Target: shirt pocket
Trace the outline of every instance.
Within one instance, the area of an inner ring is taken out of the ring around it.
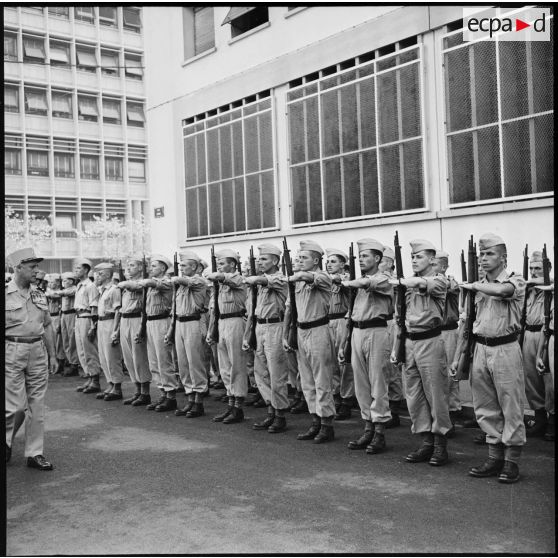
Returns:
[[[7,301],[6,304],[6,327],[9,328],[18,325],[23,324],[27,320],[27,316],[26,309],[22,301]]]

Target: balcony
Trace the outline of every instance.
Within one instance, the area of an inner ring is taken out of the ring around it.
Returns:
[[[70,67],[51,66],[51,82],[53,86],[62,85],[60,86],[73,87],[74,82],[73,77],[73,73]]]
[[[96,72],[90,72],[78,69],[76,78],[80,88],[88,89],[92,89],[96,91],[99,89],[99,80]]]
[[[49,129],[49,123],[47,115],[40,115],[26,114],[25,119],[26,131],[33,133],[35,132],[40,133],[48,133]]]
[[[66,118],[53,117],[52,122],[52,129],[54,135],[60,134],[67,135],[74,135],[75,132],[74,127],[74,120]]]
[[[22,64],[23,70],[23,79],[28,82],[37,82],[47,83],[47,71],[45,65],[33,64],[29,64],[25,63]]]
[[[56,238],[55,244],[56,252],[56,256],[61,257],[74,257],[78,255],[79,251],[78,244],[78,240],[75,238]]]
[[[128,142],[132,143],[137,142],[142,143],[146,143],[146,133],[145,128],[135,127],[131,126],[127,126],[127,132]]]
[[[22,128],[21,113],[4,112],[5,128],[8,130],[21,130]]]
[[[101,25],[100,28],[100,42],[103,44],[120,44],[120,33],[118,28]]]
[[[93,122],[82,120],[78,121],[78,130],[79,136],[83,138],[87,137],[96,139],[100,138],[101,133],[100,124],[97,122]]]
[[[80,21],[75,21],[75,33],[76,39],[85,38],[93,40],[96,40],[96,27],[94,24],[84,23]]]
[[[80,183],[80,190],[81,196],[86,197],[102,197],[102,186],[100,180],[92,180],[82,179]]]
[[[55,196],[57,197],[62,196],[77,197],[78,191],[77,183],[75,178],[67,178],[55,177],[54,181],[55,183]]]
[[[64,35],[71,35],[71,24],[69,20],[61,17],[49,16],[49,30],[50,34],[60,33]]]
[[[51,196],[51,184],[49,176],[28,176],[28,195]]]

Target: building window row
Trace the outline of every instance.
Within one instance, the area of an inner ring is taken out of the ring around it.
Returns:
[[[62,68],[69,68],[74,66],[80,71],[96,73],[99,68],[102,74],[118,77],[123,74],[128,79],[143,80],[143,60],[140,54],[131,52],[112,49],[108,47],[79,43],[74,44],[70,41],[52,37],[48,39],[48,57],[45,37],[28,34],[24,32],[22,38],[23,62],[38,64],[48,64],[53,67]],[[4,61],[19,62],[17,32],[4,31]]]
[[[128,180],[132,182],[146,182],[146,172],[145,163],[147,154],[145,146],[136,146],[130,145],[127,149],[121,144],[104,143],[88,141],[78,141],[67,138],[52,138],[52,144],[48,137],[36,136],[27,136],[25,140],[25,150],[21,136],[13,135],[6,135],[5,142],[5,174],[22,175],[22,158],[25,154],[26,164],[26,172],[28,176],[41,176],[46,177],[51,175],[57,178],[75,178],[75,169],[79,167],[79,175],[82,180],[101,180],[101,170],[104,166],[104,180],[120,182],[124,181],[124,166],[127,162]]]
[[[106,124],[122,124],[124,119],[128,126],[139,127],[145,127],[144,102],[139,100],[123,99],[119,97],[102,96],[100,106],[98,96],[82,92],[75,93],[69,90],[51,89],[50,108],[53,117],[60,118],[72,119],[75,113],[74,104],[77,108],[77,116],[79,120],[95,122],[101,121]],[[48,93],[46,87],[32,86],[25,84],[23,88],[24,109],[26,114],[47,116],[49,111]],[[21,111],[20,94],[21,88],[16,84],[6,83],[4,87],[4,106],[6,112],[17,113]]]

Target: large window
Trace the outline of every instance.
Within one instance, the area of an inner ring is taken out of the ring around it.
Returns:
[[[84,120],[96,122],[98,121],[98,110],[97,101],[96,97],[89,96],[83,95],[78,95],[78,116],[80,120]]]
[[[46,116],[48,111],[48,107],[46,93],[46,89],[34,89],[25,87],[24,93],[25,99],[25,112],[28,114],[42,115]]]
[[[127,78],[142,80],[143,76],[143,72],[142,61],[141,56],[125,53],[125,74]]]
[[[110,181],[123,181],[123,164],[124,150],[122,145],[112,144],[104,144],[105,180]]]
[[[121,124],[121,101],[118,99],[107,98],[103,97],[102,101],[103,105],[103,122],[109,124]]]
[[[5,84],[4,89],[4,108],[5,112],[19,113],[19,88],[17,85]]]
[[[134,31],[132,32],[140,33],[141,28],[140,9],[131,7],[123,7],[123,26],[125,30]]]
[[[446,113],[445,129],[447,141],[449,204],[459,204],[534,195],[551,192],[554,186],[553,111],[553,42],[488,42],[464,43],[461,29],[445,36],[443,40]]]
[[[266,23],[269,21],[268,8],[267,6],[233,6],[229,11],[222,25],[229,23],[231,26],[231,38],[241,35]]]
[[[99,180],[99,155],[80,154],[80,177],[83,179],[90,179]]]
[[[130,145],[128,148],[128,177],[131,182],[146,182],[146,167],[145,162],[147,155],[147,148],[144,146],[140,146]]]
[[[48,11],[49,16],[51,16],[60,17],[65,19],[69,19],[69,8],[67,7],[50,7],[49,6]]]
[[[423,156],[423,133],[421,123],[422,92],[420,83],[421,51],[417,45],[365,62],[353,61],[322,71],[320,75],[307,76],[302,84],[298,84],[287,93],[290,149],[290,174],[293,203],[293,221],[295,225],[358,218],[383,214],[421,210],[425,208]]]
[[[72,107],[72,93],[68,91],[56,91],[52,90],[52,116],[62,118],[73,118]]]
[[[64,66],[69,67],[71,62],[70,59],[70,43],[59,41],[50,41],[50,64],[53,66]]]
[[[143,108],[143,104],[138,102],[129,102],[129,100],[126,104],[127,112],[127,124],[130,126],[140,127],[144,127],[145,119]]]
[[[19,175],[22,173],[21,161],[22,143],[22,139],[20,135],[5,134],[4,142],[5,160],[5,173]]]
[[[117,51],[105,50],[101,50],[101,71],[103,74],[110,75],[119,76],[119,54]]]
[[[33,176],[49,176],[48,155],[48,151],[37,150],[31,149],[27,149],[26,155],[27,157],[27,174]]]
[[[184,48],[184,56],[186,60],[209,50],[215,47],[215,33],[214,10],[213,6],[206,6],[204,7],[193,7],[183,8],[183,26]]]
[[[17,36],[11,33],[5,32],[4,35],[4,60],[17,61]]]
[[[75,174],[74,168],[75,162],[74,163],[75,153],[75,140],[62,138],[53,138],[54,162],[54,176],[64,178],[74,178]]]
[[[276,226],[272,112],[271,98],[265,94],[259,99],[246,99],[240,107],[228,107],[217,115],[198,122],[187,122],[184,131],[186,206],[188,238],[239,232],[272,229]]]
[[[77,69],[80,70],[90,72],[96,72],[97,62],[94,48],[84,46],[80,45],[76,45],[76,55]]]
[[[82,6],[74,8],[74,18],[76,21],[93,24],[95,19],[94,8],[92,7],[87,7]]]
[[[45,59],[44,40],[42,37],[28,36],[23,35],[23,46],[24,56],[23,58],[25,62],[36,63],[44,63]]]
[[[99,6],[99,20],[101,25],[116,27],[117,25],[117,10],[115,7],[105,6]]]

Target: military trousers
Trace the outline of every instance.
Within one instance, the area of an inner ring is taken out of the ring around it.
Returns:
[[[176,390],[178,386],[178,381],[174,371],[172,352],[172,346],[165,344],[164,339],[170,325],[171,319],[172,318],[168,317],[163,319],[147,321],[146,327],[147,333],[147,347],[149,366],[154,380],[158,387],[166,392]]]
[[[554,385],[550,374],[539,375],[536,369],[536,357],[542,340],[540,332],[525,331],[522,351],[526,401],[532,410],[539,410],[544,408],[549,413],[554,413]]]
[[[130,375],[130,379],[135,383],[140,383],[151,382],[152,377],[149,365],[147,350],[147,342],[145,338],[141,343],[135,343],[135,337],[140,333],[142,317],[134,317],[132,318],[121,318],[120,325],[120,344],[125,365]]]
[[[444,342],[441,335],[432,338],[414,341],[407,338],[405,343],[406,359],[403,375],[407,405],[412,422],[411,431],[415,434],[431,432],[438,435],[445,435],[452,427],[449,415],[448,400],[449,396],[447,363]]]
[[[390,348],[388,338],[387,327],[375,327],[363,329],[354,328],[352,335],[352,352],[351,357],[354,373],[355,390],[361,413],[362,418],[376,423],[388,422],[391,418],[388,394],[388,372],[387,367],[389,363]]]
[[[392,364],[389,360],[386,366],[388,381],[388,396],[390,401],[401,401],[406,398],[403,391],[402,372],[402,366],[399,364]],[[397,334],[395,320],[388,320],[387,332],[388,334],[388,347],[393,347],[394,336]]]
[[[332,385],[334,394],[339,393],[340,397],[344,399],[350,398],[355,395],[355,385],[352,365],[349,363],[339,364],[337,355],[345,340],[347,332],[347,320],[343,318],[330,320],[328,326],[332,342],[333,354],[333,370]]]
[[[187,395],[194,392],[201,393],[207,389],[208,382],[205,361],[205,349],[204,340],[207,334],[206,322],[199,320],[194,320],[187,322],[176,322],[175,335],[175,342],[178,364],[179,375]]]
[[[332,385],[332,372],[333,368],[332,357],[333,352],[331,343],[331,339],[327,324],[313,328],[307,329],[298,328],[298,361],[302,390],[310,412],[321,417],[330,417],[335,415],[335,409]]]
[[[282,346],[283,323],[274,323],[272,324],[257,324],[256,329],[257,348],[255,352],[255,358],[254,367],[256,382],[262,398],[275,409],[287,409],[289,405],[287,384],[288,378],[288,372],[286,354]]]
[[[65,360],[65,354],[63,345],[62,341],[61,324],[61,315],[56,315],[52,317],[52,324],[55,336],[55,344],[56,358],[59,360]]]
[[[37,455],[43,455],[44,427],[44,402],[48,381],[48,363],[47,350],[42,340],[31,344],[5,341],[5,401],[6,423],[6,444],[11,447],[14,438],[25,417],[25,457],[33,457]]]
[[[107,382],[112,383],[122,383],[125,378],[122,366],[122,353],[120,344],[113,345],[111,340],[114,324],[114,319],[108,320],[98,321],[97,331],[98,341],[99,357],[102,369],[104,373]]]
[[[245,324],[243,317],[235,317],[219,320],[218,361],[222,380],[225,386],[228,395],[236,397],[246,397],[248,389],[247,357],[246,352],[242,351],[242,346]]]
[[[297,350],[292,352],[286,352],[286,361],[288,376],[288,383],[294,388],[298,391],[302,391],[300,380],[300,375],[298,369],[298,365]]]
[[[453,361],[456,349],[458,334],[458,329],[453,330],[444,330],[440,333],[444,341],[446,354],[446,360],[449,367]],[[454,381],[448,373],[449,404],[449,411],[458,411],[462,409],[459,393],[459,382]]]
[[[525,426],[523,419],[523,409],[524,385],[521,350],[518,341],[491,347],[476,342],[470,379],[473,404],[475,415],[480,428],[486,433],[486,441],[490,444],[502,443],[509,446],[520,446],[525,444],[526,440]]]
[[[101,369],[98,350],[97,334],[92,342],[87,335],[93,322],[91,318],[87,317],[84,318],[76,318],[75,325],[75,335],[76,347],[79,360],[86,376],[97,376],[101,374]]]
[[[73,313],[69,314],[62,314],[61,319],[61,335],[64,354],[66,359],[70,364],[75,365],[79,364],[76,345],[75,330],[76,315]]]

